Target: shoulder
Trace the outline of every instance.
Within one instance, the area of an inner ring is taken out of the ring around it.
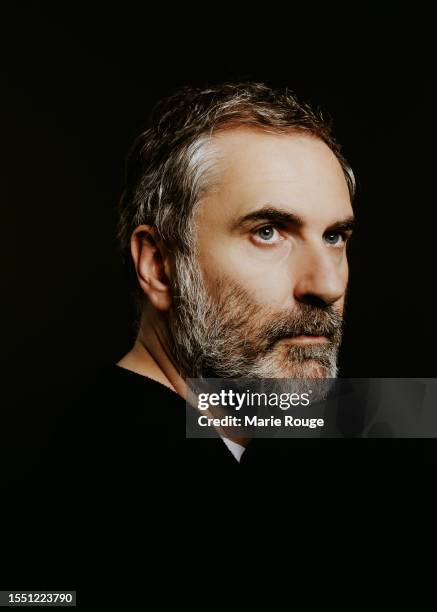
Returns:
[[[77,375],[68,383],[52,384],[45,392],[18,394],[3,411],[2,420],[3,431],[8,432],[1,452],[6,455],[2,463],[9,477],[16,479],[22,474],[39,471],[42,463],[55,465],[62,460],[88,456],[89,461],[95,461],[97,457],[105,457],[108,461],[116,457],[132,457],[134,453],[142,453],[142,457],[153,456],[158,457],[185,440],[185,402],[180,396],[157,382],[114,365],[108,365],[95,370]]]

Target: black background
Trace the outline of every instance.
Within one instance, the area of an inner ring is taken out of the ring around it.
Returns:
[[[76,373],[119,359],[132,344],[131,307],[115,238],[116,206],[123,184],[124,158],[133,139],[144,126],[153,103],[179,85],[212,83],[223,80],[255,79],[273,85],[286,86],[333,117],[335,132],[358,177],[359,185],[355,208],[359,223],[351,249],[351,278],[346,335],[341,357],[341,376],[435,377],[434,347],[437,337],[434,321],[435,296],[435,160],[437,83],[423,25],[413,26],[411,21],[402,33],[391,18],[382,26],[379,15],[366,22],[358,7],[334,33],[319,14],[318,29],[310,18],[299,20],[290,7],[286,13],[266,9],[255,26],[252,14],[237,20],[233,11],[223,5],[200,9],[190,18],[166,5],[162,14],[153,14],[135,5],[10,3],[2,21],[1,193],[2,197],[2,365],[6,380],[25,389],[41,389],[56,381],[69,381]]]

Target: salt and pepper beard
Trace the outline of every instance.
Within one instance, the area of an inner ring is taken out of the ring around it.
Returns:
[[[300,302],[292,311],[275,311],[264,307],[255,301],[249,292],[232,280],[223,278],[216,279],[212,293],[207,291],[196,257],[179,254],[175,262],[175,277],[173,289],[173,301],[168,320],[170,346],[175,361],[182,370],[181,374],[188,378],[335,378],[337,374],[337,358],[342,336],[343,316],[331,306],[316,306]],[[302,335],[322,335],[328,337],[328,342],[302,344],[278,343],[281,339]]]

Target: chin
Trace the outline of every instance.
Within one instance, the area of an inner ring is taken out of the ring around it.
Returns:
[[[314,359],[309,359],[301,363],[295,364],[291,364],[287,367],[280,369],[282,370],[278,377],[291,378],[302,378],[317,379],[336,378],[337,373],[337,369],[335,365],[328,367],[322,364],[318,361]]]

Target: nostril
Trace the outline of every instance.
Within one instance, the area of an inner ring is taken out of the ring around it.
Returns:
[[[316,307],[322,308],[326,308],[329,304],[324,300],[318,296],[311,294],[306,294],[304,295],[299,297],[299,301],[306,304]]]

